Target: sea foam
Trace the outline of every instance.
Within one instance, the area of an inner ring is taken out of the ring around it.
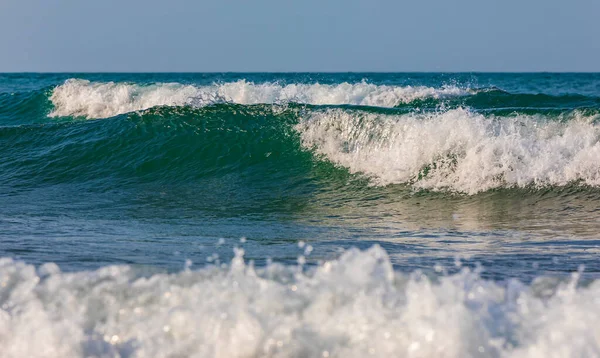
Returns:
[[[185,85],[176,83],[144,85],[109,82],[94,82],[78,79],[71,79],[55,88],[50,98],[54,106],[51,116],[79,116],[89,118],[104,118],[158,106],[173,106],[192,105],[201,106],[218,102],[226,102],[240,104],[282,103],[291,102],[320,105],[338,105],[342,104],[391,107],[423,98],[440,98],[470,94],[468,90],[452,86],[437,88],[421,86],[407,87],[368,84],[364,82],[352,84],[344,83],[334,85],[318,84],[294,84],[282,85],[275,83],[267,83],[257,84],[243,80],[206,86]]]
[[[600,286],[598,281],[577,289],[577,273],[572,280],[558,284],[540,278],[529,286],[512,280],[502,284],[482,279],[476,271],[465,269],[458,273],[431,279],[419,273],[403,274],[394,271],[387,253],[377,245],[365,251],[350,249],[337,258],[312,269],[274,264],[258,270],[243,261],[243,251],[238,249],[231,265],[142,277],[130,266],[112,266],[89,272],[62,273],[54,263],[37,267],[9,259],[0,259],[0,354],[3,358],[44,357],[366,357],[595,357],[600,353]]]
[[[600,187],[600,126],[597,122],[597,116],[584,116],[577,112],[566,114],[561,118],[548,119],[543,116],[516,115],[505,117],[486,116],[460,108],[436,113],[413,113],[401,115],[386,115],[338,109],[312,112],[296,126],[305,147],[313,149],[331,161],[346,167],[353,173],[363,173],[373,178],[373,183],[379,185],[406,183],[418,188],[455,191],[471,194],[499,187],[527,187],[560,186],[575,183]]]

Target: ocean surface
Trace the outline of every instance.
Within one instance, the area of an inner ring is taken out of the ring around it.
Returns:
[[[305,73],[301,74],[0,74],[0,357],[600,357],[600,74]]]

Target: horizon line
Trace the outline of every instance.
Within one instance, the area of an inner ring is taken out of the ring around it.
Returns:
[[[405,74],[599,74],[600,70],[596,71],[504,71],[479,71],[476,70],[472,71],[0,71],[0,74],[92,74],[262,74],[266,73],[271,74],[313,74],[317,73],[322,74]]]

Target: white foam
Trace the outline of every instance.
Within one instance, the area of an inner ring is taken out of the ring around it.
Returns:
[[[39,268],[9,259],[0,259],[0,355],[4,358],[42,357],[298,357],[506,357],[595,357],[600,351],[600,282],[595,282],[585,288],[576,288],[576,281],[557,285],[537,284],[527,286],[511,280],[507,285],[481,279],[477,273],[468,270],[433,281],[417,273],[406,275],[395,272],[385,251],[376,246],[366,251],[352,250],[308,273],[301,273],[296,266],[271,265],[259,271],[244,263],[241,250],[227,269],[205,268],[195,271],[186,270],[176,274],[160,274],[140,279],[129,266],[106,267],[94,272],[62,273],[51,263]]]
[[[168,84],[140,85],[127,83],[101,82],[93,82],[77,79],[71,79],[54,89],[51,98],[55,108],[50,116],[80,116],[90,118],[104,118],[157,106],[205,105],[220,101],[242,104],[251,104],[293,102],[320,105],[335,105],[344,104],[392,107],[402,103],[407,103],[420,98],[438,98],[465,95],[470,93],[466,90],[451,86],[442,88],[376,85],[363,82],[354,84],[344,83],[334,85],[316,84],[296,84],[282,85],[275,83],[254,84],[243,80],[232,82],[199,87],[174,83]]]
[[[409,183],[417,188],[457,191],[472,194],[494,188],[557,185],[565,185],[575,182],[600,187],[600,127],[593,117],[586,117],[576,113],[559,121],[538,116],[488,117],[461,108],[438,113],[414,113],[403,115],[382,115],[337,109],[312,112],[297,126],[306,147],[312,148],[332,161],[348,168],[352,172],[361,172],[373,177],[375,184]]]

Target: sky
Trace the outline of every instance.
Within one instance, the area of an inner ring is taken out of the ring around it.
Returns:
[[[380,71],[387,72],[422,71],[426,72],[459,71],[600,71],[600,0],[594,0],[245,0],[0,0],[0,72],[209,72]]]

